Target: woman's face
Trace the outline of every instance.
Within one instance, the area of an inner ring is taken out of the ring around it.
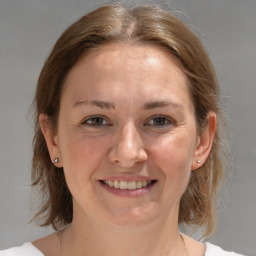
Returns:
[[[52,157],[60,157],[59,167],[63,166],[68,186],[73,196],[74,214],[74,220],[81,217],[112,225],[126,227],[148,223],[154,220],[160,220],[169,216],[177,221],[179,200],[187,186],[191,170],[196,168],[196,158],[200,150],[200,138],[197,134],[194,107],[186,83],[186,79],[176,60],[163,50],[153,46],[131,46],[112,43],[90,51],[74,66],[68,75],[61,99],[58,127],[57,133],[53,137],[54,144],[50,150]]]

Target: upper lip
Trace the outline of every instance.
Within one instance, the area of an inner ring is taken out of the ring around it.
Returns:
[[[133,181],[141,181],[145,180],[148,181],[157,180],[149,177],[143,176],[109,176],[111,177],[107,177],[99,180],[108,180],[115,181],[113,180],[122,181],[128,181],[126,182]]]

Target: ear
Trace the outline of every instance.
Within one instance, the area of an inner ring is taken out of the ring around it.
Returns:
[[[58,135],[53,131],[52,126],[50,122],[49,118],[47,114],[40,114],[39,119],[39,123],[46,142],[51,159],[55,166],[60,168],[61,167],[62,167],[61,161],[61,157],[58,139]],[[54,161],[57,157],[58,161],[57,163]]]
[[[197,144],[194,153],[193,160],[191,168],[191,170],[195,170],[202,166],[206,160],[210,153],[212,146],[215,133],[216,129],[216,122],[217,122],[216,118],[216,114],[213,112],[209,112],[207,116],[208,122],[208,124],[198,136]]]

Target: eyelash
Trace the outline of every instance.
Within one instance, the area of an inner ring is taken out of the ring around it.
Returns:
[[[170,125],[174,124],[173,120],[169,118],[164,116],[158,115],[159,116],[150,117],[152,118],[143,125],[144,126],[154,126],[159,128],[166,127]],[[106,120],[104,117],[98,116],[92,116],[83,121],[82,124],[91,127],[96,127],[94,128],[100,127],[98,128],[105,126],[111,126],[111,123],[107,121]],[[157,124],[153,122],[156,121],[161,123],[159,124]],[[99,122],[101,123],[92,123],[96,121],[97,122],[101,121]]]
[[[94,117],[90,117],[83,121],[82,123],[83,125],[87,125],[91,127],[97,127],[106,126],[110,126],[111,124],[107,121],[106,120],[104,117],[98,116],[92,116]],[[98,120],[97,121],[101,120],[101,123],[99,124],[94,124],[96,123],[93,124],[94,121]],[[90,121],[91,123],[88,122]]]
[[[159,115],[157,116],[152,117],[149,121],[144,124],[144,126],[158,126],[160,129],[160,127],[164,127],[168,126],[172,124],[174,124],[173,120],[169,118],[164,116]],[[158,118],[158,121],[161,121],[161,124],[156,124],[154,123],[150,124],[150,122],[154,122],[155,119],[155,122]]]

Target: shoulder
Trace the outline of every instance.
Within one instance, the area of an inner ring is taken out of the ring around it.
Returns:
[[[208,242],[206,244],[206,251],[205,256],[218,256],[216,255],[221,256],[243,256],[242,254],[238,254],[233,252],[229,252],[225,251],[219,247]]]
[[[24,243],[23,245],[19,247],[15,247],[5,250],[0,251],[0,256],[44,256],[44,254],[37,249],[32,243],[28,242],[29,243]]]

